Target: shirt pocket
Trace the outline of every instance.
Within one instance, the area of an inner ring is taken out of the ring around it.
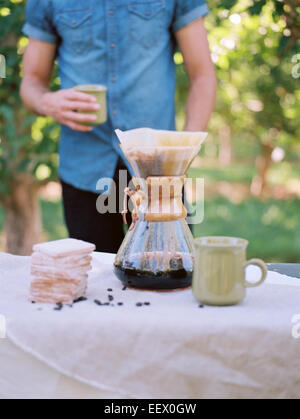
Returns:
[[[154,0],[154,1],[130,3],[128,7],[129,11],[130,29],[130,33],[131,39],[140,44],[145,48],[148,49],[152,47],[161,39],[163,32],[163,26],[165,14],[165,3],[161,0]]]
[[[85,10],[59,11],[57,18],[57,26],[59,34],[62,40],[62,46],[64,46],[71,52],[75,54],[82,54],[89,51],[91,49],[93,41],[92,14],[92,9],[90,8]]]

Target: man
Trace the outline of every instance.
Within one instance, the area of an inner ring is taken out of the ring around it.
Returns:
[[[52,117],[62,125],[60,148],[60,164],[59,171],[62,184],[66,223],[71,237],[85,240],[95,243],[98,251],[116,252],[123,238],[122,220],[119,214],[100,215],[96,209],[96,184],[101,177],[118,179],[118,172],[124,165],[114,129],[126,130],[142,127],[171,130],[175,130],[175,66],[173,57],[177,40],[191,82],[187,105],[186,130],[200,131],[205,129],[215,105],[216,87],[216,77],[211,59],[203,17],[209,12],[204,0],[27,0],[27,21],[23,32],[30,38],[24,59],[24,76],[21,88],[21,95],[25,105],[35,113]],[[73,91],[73,87],[80,84],[102,84],[108,86],[108,122],[93,129],[81,124],[94,120],[94,116],[79,112],[98,110],[92,96]],[[50,93],[49,86],[56,58],[58,62],[62,90]]]

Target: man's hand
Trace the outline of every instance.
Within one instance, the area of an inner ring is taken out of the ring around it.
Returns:
[[[95,111],[99,110],[99,106],[96,102],[96,97],[84,93],[78,92],[72,89],[68,89],[52,93],[48,92],[44,93],[41,98],[40,109],[41,114],[52,117],[54,119],[59,123],[65,125],[74,130],[82,131],[85,132],[90,131],[94,128],[80,124],[83,122],[93,122],[97,119],[96,115],[80,113],[80,111]]]
[[[97,116],[81,113],[79,111],[96,111],[100,108],[94,97],[71,89],[54,92],[49,92],[49,88],[55,59],[56,49],[56,45],[40,41],[30,38],[25,54],[23,63],[24,71],[24,75],[21,87],[21,96],[25,104],[29,109],[38,114],[52,117],[58,122],[65,125],[74,130],[86,132],[94,128],[87,126],[81,124],[84,122],[92,122],[96,120]]]

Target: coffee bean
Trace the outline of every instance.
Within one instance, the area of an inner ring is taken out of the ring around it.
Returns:
[[[150,302],[145,302],[144,305],[146,306],[150,306]]]
[[[98,300],[94,300],[94,303],[99,306],[100,306],[104,305]]]
[[[204,307],[205,306],[201,304],[200,303],[199,308],[203,309]]]
[[[60,302],[58,303],[57,303],[55,308],[54,309],[55,311],[59,311],[62,310],[63,306],[64,305]]]
[[[119,302],[118,305],[119,306],[123,306],[124,303],[123,302]]]
[[[87,298],[83,297],[82,297],[78,298],[78,299],[74,301],[74,304],[81,302],[87,301]]]
[[[110,302],[114,300],[114,297],[112,295],[108,295],[108,298]]]
[[[139,307],[143,306],[143,304],[141,303],[136,303],[136,306]]]
[[[125,285],[122,289],[122,291],[125,291],[127,288]]]
[[[107,289],[108,292],[112,292],[114,290],[110,288]]]

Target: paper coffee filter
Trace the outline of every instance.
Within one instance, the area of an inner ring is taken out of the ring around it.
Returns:
[[[136,129],[127,131],[116,130],[115,132],[119,139],[122,146],[129,147],[133,146],[134,148],[135,146],[142,147],[150,147],[156,144],[155,143],[153,136],[152,129],[148,128],[138,128],[140,129]]]
[[[147,128],[143,128],[124,132],[117,130],[116,133],[121,142],[120,146],[131,166],[134,172],[136,177],[145,178],[152,176],[180,176],[185,175],[193,160],[199,152],[202,144],[207,136],[207,133],[180,132],[155,130]]]
[[[168,131],[156,130],[148,128],[140,128],[138,129],[130,130],[124,132],[120,130],[115,131],[121,143],[125,148],[133,146],[141,148],[154,147],[184,147],[189,146],[196,147],[200,147],[205,140],[208,134],[204,132],[188,132]]]
[[[200,147],[205,140],[208,134],[203,132],[190,132],[168,131],[155,131],[155,135],[157,146],[172,147],[184,147],[189,146],[196,147]]]

